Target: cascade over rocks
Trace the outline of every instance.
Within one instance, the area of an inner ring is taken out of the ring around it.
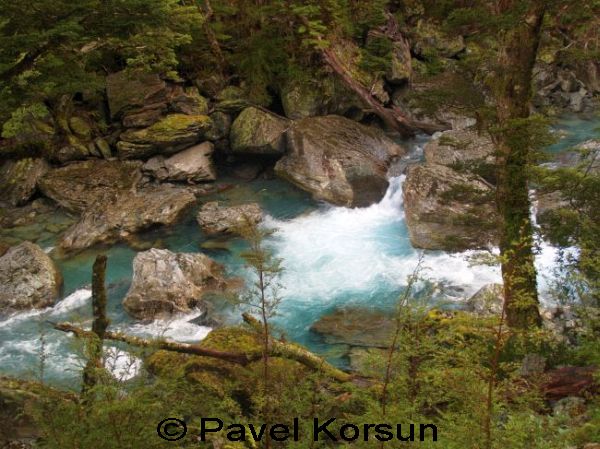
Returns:
[[[254,107],[248,107],[241,112],[231,125],[230,136],[231,152],[238,153],[268,155],[280,155],[284,153],[285,149],[285,139],[284,134],[289,125],[287,120],[281,118],[276,115]]]
[[[169,155],[186,148],[200,141],[205,133],[213,127],[212,122],[208,116],[201,115],[170,114],[147,128],[139,129],[130,129],[120,135],[120,141],[116,144],[120,159],[127,159],[146,158],[155,154]]]
[[[0,190],[2,193],[2,198],[0,198],[0,202],[5,202],[12,206],[21,206],[28,202],[35,192],[37,188],[38,181],[48,170],[48,165],[43,159],[37,158],[25,158],[18,160],[9,160],[0,166]]]
[[[339,116],[317,117],[307,118],[294,122],[286,133],[288,152],[275,166],[275,173],[302,189],[312,193],[315,199],[322,200],[338,205],[349,206],[365,206],[378,201],[383,197],[388,185],[386,173],[393,158],[404,154],[405,150],[386,136],[381,130],[360,124]]]
[[[257,203],[252,203],[233,206],[221,206],[217,201],[209,202],[204,204],[198,213],[197,220],[203,232],[208,235],[230,233],[236,234],[240,232],[240,228],[249,225],[256,225],[262,221],[262,211],[260,207]]]
[[[76,162],[63,167],[49,170],[39,181],[38,185],[43,195],[53,200],[62,207],[72,212],[81,213],[94,203],[107,201],[120,192],[133,188],[141,176],[140,169],[141,163],[137,161],[121,161],[89,160],[88,161]]]
[[[460,173],[445,166],[433,164],[409,167],[403,190],[405,214],[410,238],[413,246],[420,248],[453,251],[489,247],[497,242],[497,214],[493,199],[493,188],[479,176]]]
[[[80,221],[68,229],[61,238],[59,245],[64,251],[72,251],[81,250],[100,243],[109,244],[129,239],[135,233],[157,225],[171,225],[177,222],[182,216],[196,201],[195,195],[190,189],[165,185],[147,187],[138,191],[128,190],[109,198],[105,198],[95,205],[91,206],[81,217]]]
[[[131,286],[123,301],[123,305],[129,314],[138,319],[151,319],[168,316],[178,313],[185,313],[197,308],[206,310],[206,304],[202,299],[206,293],[215,292],[222,292],[226,287],[222,267],[207,256],[199,253],[175,253],[168,250],[154,248],[137,254],[133,262],[133,278]]]
[[[216,180],[216,172],[211,157],[214,150],[214,145],[209,142],[205,142],[182,151],[166,159],[161,155],[153,157],[144,164],[142,170],[160,181],[180,181],[195,182],[212,181]]]
[[[53,305],[59,295],[63,280],[61,274],[50,257],[37,245],[30,242],[24,242],[19,245],[9,248],[0,258],[0,302],[0,313],[15,310],[22,310],[47,307]]]

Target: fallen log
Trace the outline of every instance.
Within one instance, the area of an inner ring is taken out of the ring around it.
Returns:
[[[252,352],[240,353],[220,351],[206,348],[198,344],[190,344],[161,340],[145,339],[117,332],[105,331],[103,336],[105,340],[119,341],[137,347],[145,347],[205,357],[210,357],[241,365],[245,365],[262,359],[262,351],[258,349]],[[346,382],[352,380],[352,375],[341,370],[327,363],[324,359],[297,345],[272,339],[270,344],[269,355],[295,361],[315,371],[320,371],[325,376],[340,382]],[[52,323],[56,330],[72,333],[78,337],[85,338],[93,338],[97,334],[69,323]],[[249,315],[244,314],[244,320],[253,328],[258,322]]]

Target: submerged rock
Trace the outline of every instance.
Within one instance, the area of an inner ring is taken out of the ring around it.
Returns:
[[[129,314],[138,319],[153,319],[159,317],[169,316],[176,313],[186,313],[195,308],[206,309],[206,304],[201,300],[206,293],[223,291],[226,286],[223,276],[223,270],[221,266],[204,254],[194,253],[176,253],[163,249],[151,249],[137,254],[133,262],[133,278],[131,286],[123,301],[123,305]]]
[[[49,169],[48,165],[42,158],[26,158],[18,160],[9,160],[0,166],[0,192],[2,192],[2,198],[0,198],[0,202],[5,202],[12,206],[21,206],[28,202],[35,192],[37,188],[38,181]]]
[[[212,181],[216,180],[216,172],[211,157],[214,150],[213,144],[209,142],[205,142],[191,147],[172,156],[166,159],[162,156],[156,156],[147,161],[142,170],[160,181],[170,180],[171,181],[182,181],[193,182]]]
[[[88,209],[82,216],[79,222],[68,229],[59,242],[59,247],[66,251],[81,250],[100,243],[109,244],[128,239],[134,233],[159,225],[171,225],[177,222],[182,216],[196,201],[194,193],[189,189],[164,185],[145,188],[138,191],[125,191],[120,194],[97,203]]]
[[[383,312],[359,308],[340,308],[329,314],[323,316],[311,326],[311,331],[321,335],[327,344],[345,344],[350,346],[373,347],[388,347],[393,336],[394,328],[394,321],[391,315]]]
[[[212,128],[212,122],[208,116],[200,115],[170,114],[147,128],[126,131],[120,135],[120,140],[117,144],[118,153],[120,158],[127,159],[145,158],[157,154],[173,154],[198,142],[206,132]]]
[[[488,247],[497,243],[497,214],[493,199],[493,188],[481,178],[475,175],[466,175],[441,165],[420,165],[409,167],[403,191],[405,214],[411,243],[418,248],[454,251]]]
[[[136,161],[116,161],[93,160],[73,163],[66,166],[51,170],[39,180],[39,188],[44,195],[53,200],[62,207],[73,212],[81,213],[91,205],[99,201],[107,201],[120,192],[134,188],[141,176],[140,169],[141,163]]]
[[[252,203],[233,206],[221,206],[217,201],[204,204],[197,215],[197,220],[204,233],[209,235],[227,233],[239,233],[244,226],[255,225],[262,221],[262,211],[260,207],[257,203]]]
[[[288,154],[278,161],[275,167],[276,174],[312,194],[317,199],[344,206],[365,206],[378,201],[383,197],[388,186],[386,173],[393,158],[404,154],[405,150],[386,136],[381,130],[363,125],[339,116],[327,116],[302,119],[293,123],[287,134]]]
[[[0,283],[2,287],[0,291],[0,311],[23,310],[37,308],[42,308],[53,305],[59,295],[62,284],[62,276],[52,260],[39,246],[29,242],[25,242],[7,250],[0,259]]]
[[[235,153],[241,153],[267,155],[280,155],[284,153],[285,149],[285,139],[284,134],[289,124],[287,120],[281,118],[276,115],[254,107],[248,107],[242,111],[240,115],[235,119],[231,127],[230,134],[230,138],[231,150]]]

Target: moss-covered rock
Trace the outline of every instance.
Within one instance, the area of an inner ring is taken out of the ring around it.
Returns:
[[[214,107],[215,111],[217,111],[234,114],[237,113],[250,106],[251,104],[247,98],[245,91],[241,88],[236,86],[227,86],[218,93],[216,97],[216,103]]]
[[[187,87],[181,91],[176,91],[171,100],[171,109],[175,112],[191,115],[207,115],[209,111],[209,105],[208,100],[201,95],[196,87]]]
[[[12,206],[20,206],[26,204],[36,191],[39,179],[47,172],[49,168],[47,164],[43,159],[33,158],[25,158],[16,161],[10,160],[0,166],[0,190],[2,193],[2,198],[0,198],[0,203],[5,202]]]
[[[138,130],[128,130],[121,134],[120,140],[117,144],[117,149],[120,157],[124,159],[145,158],[157,154],[173,154],[200,141],[205,132],[211,129],[213,123],[207,115],[201,115],[170,114],[149,127]]]
[[[280,118],[273,114],[254,107],[250,107],[243,110],[240,115],[236,118],[231,127],[230,138],[231,150],[235,153],[239,153],[269,155],[280,155],[284,153],[285,149],[285,138],[284,134],[289,125],[287,120]]]
[[[300,82],[296,81],[287,83],[281,90],[281,100],[286,117],[293,120],[319,115],[323,112],[324,102],[323,93],[318,84],[314,81]]]

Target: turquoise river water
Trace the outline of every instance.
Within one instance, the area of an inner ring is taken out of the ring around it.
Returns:
[[[326,345],[310,331],[311,324],[321,316],[340,306],[352,305],[382,309],[392,306],[417,262],[419,253],[409,242],[402,206],[402,177],[390,178],[390,187],[382,201],[367,208],[343,208],[315,202],[306,194],[280,180],[262,180],[239,185],[215,197],[232,201],[258,201],[268,215],[266,225],[277,230],[268,243],[285,268],[281,278],[283,300],[275,323],[288,339],[300,342],[340,363],[335,356],[335,349]],[[65,280],[62,298],[54,307],[0,318],[0,373],[23,377],[37,377],[41,371],[40,355],[44,354],[43,372],[45,380],[66,387],[77,388],[82,359],[75,339],[52,329],[49,323],[66,320],[90,324],[90,288],[91,267],[97,251],[88,251],[69,259],[57,261]],[[198,312],[167,321],[137,322],[127,316],[120,304],[129,287],[135,250],[123,245],[115,245],[106,251],[109,257],[107,276],[111,328],[142,336],[162,336],[185,342],[201,340],[211,329],[198,323]],[[441,252],[425,252],[426,277],[439,285],[445,299],[461,302],[487,283],[500,281],[499,267],[471,265],[470,258],[475,252],[452,254]],[[174,251],[197,252],[205,239],[194,219],[193,213],[184,222],[170,229],[155,230],[140,236],[144,240]],[[598,120],[579,116],[561,118],[555,129],[562,140],[549,149],[555,153],[597,135]],[[215,250],[205,252],[225,265],[229,274],[248,277],[239,253],[244,249],[243,241],[234,239],[228,242],[229,251]],[[139,361],[122,349],[108,347],[111,369],[116,376],[126,379],[139,367]],[[537,260],[542,298],[549,282],[556,250],[544,243]],[[38,243],[50,252],[56,237],[51,232],[38,236]],[[236,321],[240,311],[224,309],[221,313],[226,321]],[[410,143],[413,158],[420,158],[422,140]]]

